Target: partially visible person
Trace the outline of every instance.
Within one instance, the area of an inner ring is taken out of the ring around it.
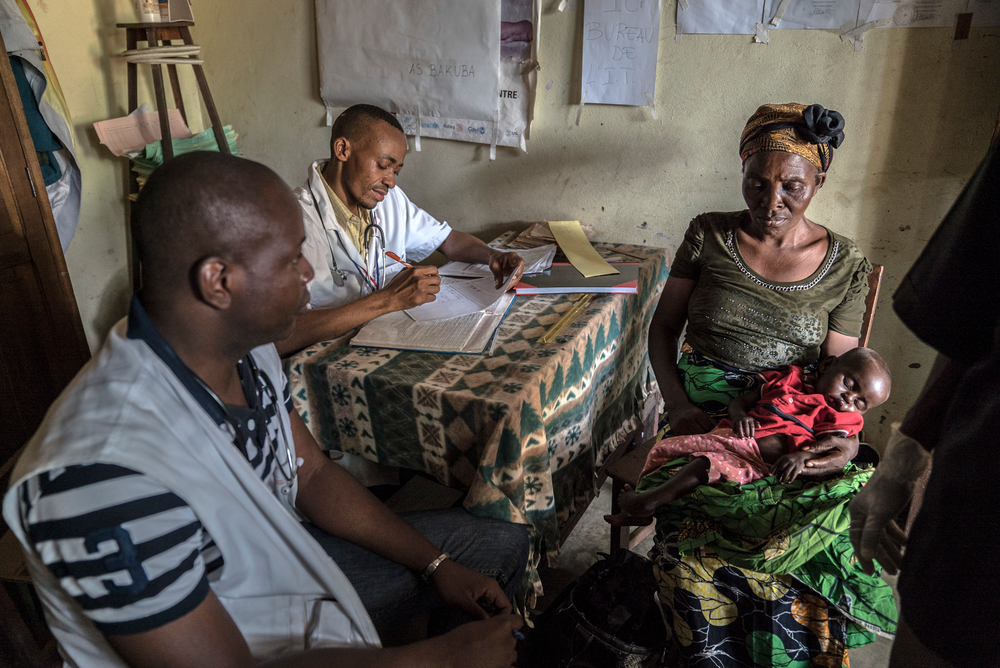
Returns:
[[[436,266],[409,267],[387,256],[392,253],[408,265],[419,262],[438,249],[450,260],[484,264],[492,270],[498,289],[512,273],[519,277],[525,263],[516,253],[496,250],[471,235],[453,229],[413,204],[395,183],[408,149],[401,123],[390,113],[374,105],[360,104],[345,109],[332,126],[330,159],[313,161],[305,184],[296,190],[306,230],[306,242],[302,250],[316,272],[310,284],[310,309],[298,319],[291,335],[276,345],[283,356],[315,343],[337,337],[385,313],[411,308],[433,300],[441,287]]]
[[[463,511],[395,515],[338,465],[324,455],[291,405],[288,385],[272,341],[286,337],[307,301],[312,269],[301,253],[304,232],[296,199],[279,177],[262,165],[219,153],[192,153],[168,161],[151,176],[138,200],[138,238],[144,290],[133,297],[128,316],[114,327],[102,349],[55,402],[16,465],[3,505],[4,519],[20,541],[49,624],[67,664],[78,667],[425,666],[509,666],[516,658],[512,632],[522,624],[508,602],[525,569],[528,547],[525,527],[472,516]],[[426,610],[438,636],[403,648],[380,649],[380,634]]]
[[[742,192],[748,208],[742,211],[703,214],[693,219],[675,256],[649,331],[649,354],[673,435],[706,433],[725,415],[730,400],[752,388],[754,373],[791,365],[808,366],[827,356],[840,354],[858,345],[871,265],[851,240],[807,218],[809,203],[824,185],[835,151],[843,141],[844,117],[819,105],[771,104],[761,106],[749,119],[740,139],[739,151],[743,166]],[[857,440],[829,440],[816,447],[831,456],[809,462],[818,474],[838,470],[857,452]],[[686,323],[686,344],[678,362],[678,346]]]
[[[778,483],[793,482],[809,460],[821,456],[801,448],[828,434],[846,437],[857,435],[864,426],[863,414],[887,400],[891,387],[891,378],[887,363],[871,348],[855,348],[837,357],[828,357],[819,364],[816,376],[806,375],[801,367],[791,366],[784,370],[764,372],[761,391],[744,395],[730,402],[729,417],[707,434],[671,437],[659,442],[651,449],[639,479],[682,457],[692,458],[690,462],[653,489],[639,494],[627,485],[618,498],[622,513],[604,516],[610,524],[633,524],[632,518],[651,517],[657,508],[689,493],[699,486],[724,481],[746,484],[773,474]]]
[[[867,486],[851,501],[851,538],[860,561],[870,573],[875,558],[889,573],[900,569],[901,622],[890,659],[891,668],[986,668],[1000,665],[1000,642],[996,621],[1000,616],[1000,580],[995,561],[1000,551],[1000,487],[1000,431],[1000,275],[995,268],[1000,249],[1000,149],[992,148],[897,290],[892,303],[901,320],[923,341],[939,353],[919,398],[894,430],[882,461]],[[907,539],[894,521],[911,497],[915,482],[934,458],[922,505]]]

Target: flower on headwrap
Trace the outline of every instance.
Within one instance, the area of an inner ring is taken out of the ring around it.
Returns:
[[[780,151],[798,155],[808,160],[824,173],[828,169],[833,157],[833,151],[844,142],[844,117],[836,111],[828,110],[817,104],[807,106],[795,103],[769,104],[761,106],[748,121],[741,136],[740,155],[744,163],[752,154],[763,151]]]
[[[810,142],[816,144],[829,143],[834,149],[839,148],[844,139],[844,131],[845,121],[842,115],[836,111],[828,110],[818,104],[813,104],[803,110],[803,119],[805,127],[800,129],[801,134]]]

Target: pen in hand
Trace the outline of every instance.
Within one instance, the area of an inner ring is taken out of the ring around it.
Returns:
[[[386,256],[392,259],[408,268],[412,268],[413,266],[405,261],[392,251],[387,251]]]

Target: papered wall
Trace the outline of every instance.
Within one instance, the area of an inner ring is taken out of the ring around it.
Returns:
[[[742,209],[737,139],[748,116],[763,102],[819,103],[845,114],[847,139],[837,154],[826,184],[809,209],[809,217],[855,239],[871,261],[887,266],[871,345],[886,355],[894,375],[893,397],[867,416],[868,428],[878,446],[915,397],[933,357],[891,313],[890,296],[987,149],[1000,106],[1000,28],[973,28],[969,39],[955,42],[950,29],[879,30],[867,34],[862,52],[855,52],[830,31],[772,31],[769,45],[757,45],[745,36],[686,36],[675,42],[674,2],[664,2],[656,93],[658,121],[643,107],[587,106],[577,127],[583,2],[578,0],[559,13],[556,0],[543,0],[537,103],[528,153],[499,147],[495,163],[488,160],[489,147],[425,139],[420,153],[410,151],[398,183],[416,203],[458,229],[487,236],[541,219],[578,219],[597,228],[599,239],[676,248],[690,219],[701,211]],[[240,3],[197,2],[193,35],[204,48],[207,74],[222,118],[240,133],[245,155],[270,165],[293,187],[304,180],[309,161],[328,155],[329,132],[318,90],[313,1],[244,0]],[[84,175],[84,209],[79,231],[67,256],[91,345],[95,347],[127,303],[125,167],[96,143],[89,123],[125,112],[125,67],[107,57],[124,49],[124,39],[113,23],[136,20],[131,1],[97,0],[87,3],[54,3],[32,2],[77,123]]]

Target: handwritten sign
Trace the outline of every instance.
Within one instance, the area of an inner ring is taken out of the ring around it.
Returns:
[[[360,103],[374,103],[391,111],[420,116],[422,123],[440,123],[444,119],[491,122],[499,106],[499,71],[501,0],[471,0],[462,3],[459,12],[453,0],[316,0],[316,8],[321,95],[328,109]]]
[[[630,105],[647,105],[647,92],[651,100],[654,96],[661,8],[659,0],[585,0],[583,35],[583,75],[582,88],[587,103],[596,103]]]

